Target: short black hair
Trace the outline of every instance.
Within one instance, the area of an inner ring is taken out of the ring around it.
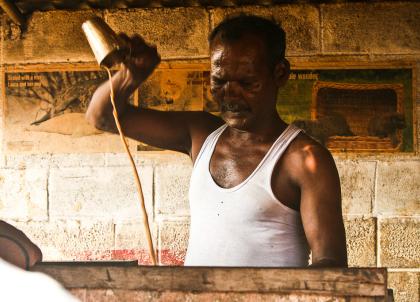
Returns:
[[[221,42],[232,42],[240,40],[245,34],[252,34],[256,35],[262,39],[266,46],[269,66],[274,68],[275,64],[284,60],[286,43],[285,38],[285,33],[281,26],[274,21],[259,16],[244,14],[227,17],[226,19],[216,26],[210,34],[208,39],[210,47],[216,38],[221,39]]]

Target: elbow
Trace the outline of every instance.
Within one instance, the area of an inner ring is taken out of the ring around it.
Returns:
[[[105,131],[109,131],[108,122],[107,124],[107,119],[104,114],[99,113],[97,112],[93,109],[89,107],[85,114],[85,119],[88,123],[94,127],[99,130]]]
[[[107,121],[109,120],[106,105],[104,101],[99,97],[98,96],[98,89],[93,95],[85,114],[85,119],[87,122],[98,130],[107,131],[109,122]]]
[[[89,107],[85,114],[85,119],[89,124],[93,126],[97,129],[102,130],[101,127],[100,123],[100,119],[98,115],[93,112],[90,107]]]

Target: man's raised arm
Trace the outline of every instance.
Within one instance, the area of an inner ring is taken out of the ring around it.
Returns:
[[[203,112],[166,112],[147,109],[140,109],[128,104],[129,97],[154,70],[160,62],[160,57],[155,46],[148,45],[140,36],[136,35],[130,38],[121,33],[120,37],[131,47],[131,56],[122,64],[122,68],[112,76],[112,82],[119,119],[123,130],[126,136],[156,147],[192,154],[191,149],[195,149],[192,142],[194,138],[199,137],[203,131],[205,136],[206,128],[213,129],[218,122],[210,114]],[[97,128],[108,132],[117,133],[110,96],[110,84],[107,80],[95,91],[86,113],[86,118],[88,122]]]

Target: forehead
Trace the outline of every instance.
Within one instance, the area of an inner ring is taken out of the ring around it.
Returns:
[[[266,69],[267,67],[266,47],[262,40],[256,36],[252,35],[245,35],[245,36],[236,41],[228,42],[224,42],[217,38],[211,45],[211,66],[212,72],[222,69],[226,69],[242,71],[253,71],[258,72]]]

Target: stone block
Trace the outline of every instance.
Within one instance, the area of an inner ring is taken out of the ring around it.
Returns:
[[[157,45],[158,50],[162,58],[167,59],[179,57],[186,57],[190,58],[208,56],[208,45],[207,38],[209,31],[208,18],[208,14],[206,10],[202,8],[157,8],[155,9],[115,10],[106,14],[106,20],[116,32],[124,32],[129,35],[138,34],[142,36],[148,43]]]
[[[212,29],[216,26],[227,16],[242,13],[252,14],[272,19],[281,24],[286,33],[286,56],[305,55],[317,54],[320,50],[319,39],[320,32],[319,11],[315,6],[309,5],[281,5],[283,6],[262,7],[252,6],[248,6],[236,8],[219,8],[211,10]]]
[[[126,166],[130,165],[128,157],[126,153],[106,153],[105,156],[105,164],[107,167],[122,166]],[[142,154],[140,155],[135,153],[135,151],[132,151],[132,153],[133,159],[137,167],[138,166],[152,166],[154,162],[153,157],[153,155],[147,154]]]
[[[344,220],[346,232],[347,249],[349,266],[354,267],[376,267],[376,220],[372,218],[346,217]]]
[[[149,251],[145,230],[142,223],[134,222],[130,223],[117,223],[115,226],[115,244],[112,253],[112,260],[137,260],[139,264],[145,265],[149,265],[152,263]],[[156,257],[157,257],[157,228],[156,224],[150,223],[151,234]]]
[[[395,3],[355,3],[329,4],[321,5],[322,33],[323,52],[326,54],[331,53],[358,53],[381,54],[409,54],[420,53],[420,33],[418,29],[420,26],[420,3],[393,2]]]
[[[42,168],[29,168],[25,169],[0,169],[0,219],[11,219],[23,221],[30,220],[47,220],[48,218],[47,169]]]
[[[404,215],[409,216],[420,215],[420,160],[404,161],[398,161],[397,160],[390,162],[379,162],[377,169],[377,183],[375,207],[374,207],[376,214],[390,216]]]
[[[380,248],[380,264],[385,267],[412,268],[418,268],[420,265],[420,218],[393,218],[391,219],[384,219],[379,220]]]
[[[6,157],[3,152],[1,152],[0,157],[0,169],[6,168]],[[0,139],[2,139],[2,135],[0,132]],[[2,120],[0,117],[0,122],[1,124]]]
[[[164,265],[181,265],[184,263],[186,252],[188,246],[189,232],[189,223],[188,219],[183,221],[161,221],[159,224],[159,264]]]
[[[91,166],[96,167],[105,165],[105,158],[104,154],[99,153],[87,154],[79,154],[72,153],[68,154],[54,154],[51,156],[50,165],[52,166],[64,168],[65,167],[80,167]]]
[[[157,215],[184,216],[189,216],[189,210],[188,197],[189,183],[192,169],[192,165],[172,163],[165,164],[161,164],[155,167],[155,193],[156,213]]]
[[[376,162],[370,161],[344,160],[336,161],[338,171],[340,176],[342,196],[342,208],[344,214],[352,214],[369,215],[372,211],[372,205],[374,193],[375,176]]]
[[[107,218],[116,221],[121,221],[137,219],[140,217],[140,202],[138,196],[133,174],[131,167],[115,167],[111,168],[103,167],[56,168],[52,168],[50,172],[49,189],[50,211],[50,216],[56,218],[74,218],[78,219],[91,218],[99,219]],[[147,210],[149,214],[149,218],[153,218],[153,205],[152,201],[153,195],[152,189],[153,171],[152,167],[139,167],[139,173],[144,195]]]
[[[98,220],[84,221],[69,220],[52,220],[45,222],[11,223],[25,233],[34,243],[38,245],[43,253],[43,261],[57,261],[76,260],[80,261],[93,260],[111,260],[111,253],[114,243],[114,238],[113,223],[109,221],[100,221]]]
[[[119,223],[115,224],[115,246],[114,246],[116,250],[132,250],[139,249],[147,251],[148,246],[145,231],[142,222],[138,221],[134,222],[129,222]],[[157,249],[157,226],[151,222],[149,226],[152,234],[152,238],[155,249]]]
[[[393,290],[395,302],[406,302],[419,301],[419,290],[420,286],[419,282],[420,278],[420,273],[416,272],[388,272],[388,288],[394,289]]]
[[[5,167],[13,169],[25,169],[26,167],[37,168],[46,168],[50,166],[51,158],[51,154],[25,154],[13,153],[5,155]]]
[[[91,17],[99,13],[91,10],[71,11],[57,11],[39,12],[34,12],[28,20],[27,29],[23,32],[13,35],[6,35],[4,42],[4,64],[27,63],[40,63],[94,61],[94,57],[81,28],[82,23]]]

